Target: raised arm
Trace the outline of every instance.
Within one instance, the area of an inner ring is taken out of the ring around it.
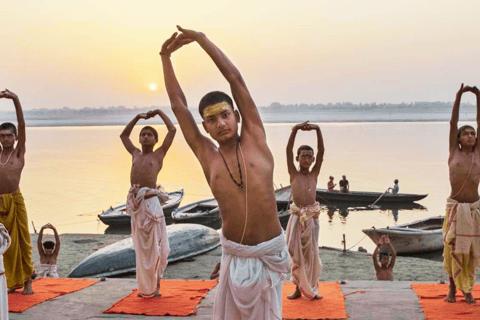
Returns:
[[[176,133],[176,129],[172,122],[171,121],[165,113],[159,109],[146,113],[148,117],[152,117],[156,115],[158,115],[161,117],[167,128],[168,132],[162,144],[155,152],[156,153],[157,153],[163,158],[169,149],[172,143]]]
[[[131,154],[132,154],[136,151],[140,151],[139,149],[135,147],[130,139],[130,135],[135,125],[138,121],[140,119],[147,119],[147,115],[146,113],[142,113],[137,115],[127,124],[127,125],[122,132],[120,136],[121,139],[127,151]]]
[[[58,233],[56,229],[53,225],[49,224],[49,227],[53,230],[55,238],[55,245],[54,254],[58,255],[58,254],[60,250],[60,239]]]
[[[266,140],[265,131],[257,108],[238,69],[234,65],[222,51],[202,33],[191,30],[184,29],[179,26],[177,27],[185,38],[196,41],[206,52],[211,58],[230,85],[233,97],[236,103],[242,117],[242,130],[246,130],[254,134],[257,141],[261,136],[264,142]]]
[[[24,153],[25,151],[26,134],[25,123],[23,112],[18,96],[14,93],[5,88],[5,91],[0,92],[0,98],[4,98],[11,99],[13,102],[16,110],[16,114],[18,126],[17,139],[17,144],[16,149]]]
[[[477,111],[477,115],[476,119],[477,123],[477,132],[476,151],[479,152],[480,152],[480,140],[478,137],[478,133],[480,129],[480,91],[476,86],[470,87],[471,86],[467,86],[464,88],[464,92],[470,91],[476,95]]]
[[[452,114],[450,122],[449,145],[449,150],[451,151],[458,147],[458,140],[457,133],[458,129],[459,111],[461,99],[461,97],[464,91],[464,87],[463,83],[462,83],[460,88],[456,95],[455,101],[453,105],[452,112]]]
[[[298,130],[308,122],[303,122],[305,123],[298,124],[293,127],[286,147],[287,165],[288,171],[290,176],[291,176],[297,172],[297,170],[294,163],[294,153],[293,151],[294,143]]]
[[[395,264],[396,260],[396,251],[395,251],[393,246],[390,241],[389,239],[388,241],[388,245],[389,243],[390,250],[392,254],[392,257],[389,264],[388,268],[393,268]]]
[[[376,270],[380,268],[380,267],[378,263],[378,257],[377,257],[380,246],[380,244],[377,244],[377,246],[374,251],[372,256],[373,260],[373,263]]]
[[[193,116],[188,108],[187,101],[176,77],[170,57],[172,53],[179,49],[184,45],[194,41],[183,37],[177,37],[177,33],[174,33],[169,39],[164,42],[160,54],[163,68],[164,80],[166,88],[168,94],[172,109],[177,119],[184,136],[188,144],[197,157],[201,157],[205,146],[208,143],[213,144],[209,139],[202,135],[195,121]]]
[[[319,175],[320,171],[323,161],[325,148],[324,147],[323,137],[320,129],[318,125],[311,124],[307,124],[310,129],[311,130],[315,130],[317,135],[317,150],[316,161],[311,171],[317,176]]]
[[[39,254],[43,253],[43,235],[44,229],[48,226],[46,225],[45,225],[41,227],[37,240],[37,247]]]

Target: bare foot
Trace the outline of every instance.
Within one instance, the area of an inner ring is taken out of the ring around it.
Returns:
[[[16,290],[22,288],[19,286],[16,286],[9,288],[7,292],[9,293],[7,294],[12,294],[16,292]]]
[[[449,287],[449,291],[447,296],[444,301],[449,303],[453,303],[456,302],[456,297],[455,299],[456,291],[456,287],[450,285]]]
[[[315,300],[320,300],[324,298],[320,295],[316,294],[314,298],[312,299]]]
[[[288,296],[286,297],[291,300],[297,299],[301,297],[301,292],[298,287],[297,287],[295,291],[295,292]]]
[[[25,281],[24,284],[23,294],[27,295],[31,295],[35,292],[33,292],[32,281],[33,280],[29,279]]]
[[[210,277],[210,279],[217,279],[219,276],[220,265],[222,264],[218,263],[214,268],[214,269],[211,274]]]
[[[475,304],[476,302],[475,298],[473,297],[471,293],[465,293],[464,291],[463,295],[464,293],[465,300],[467,304]]]

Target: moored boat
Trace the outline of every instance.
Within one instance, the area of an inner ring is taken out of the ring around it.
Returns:
[[[123,204],[116,207],[107,210],[98,215],[99,219],[105,224],[113,226],[130,225],[130,216],[126,214],[126,206],[127,205]],[[184,190],[183,189],[168,193],[169,197],[165,204],[162,205],[163,213],[167,220],[170,218],[172,213],[180,204],[184,196]]]
[[[328,204],[332,203],[345,202],[359,203],[372,204],[379,200],[376,204],[395,203],[409,203],[420,200],[426,197],[429,194],[407,194],[401,193],[394,195],[390,193],[371,192],[353,191],[349,193],[344,193],[336,190],[330,191],[325,190],[327,189],[321,189],[317,188],[316,195],[317,201],[323,204]]]
[[[371,238],[374,243],[377,243],[379,239],[382,235],[387,235],[389,238],[397,254],[406,254],[439,250],[443,249],[442,232],[442,227],[444,219],[444,216],[438,216],[417,220],[412,222],[385,228],[377,229],[373,227],[369,229],[363,229],[362,231]]]
[[[136,268],[135,256],[136,256],[132,238],[130,237],[100,249],[89,256],[73,269],[68,276],[72,278],[95,277],[106,277],[135,272]],[[211,228],[205,226],[194,224],[183,224],[179,225],[171,225],[167,226],[168,239],[170,246],[170,253],[167,259],[169,263],[197,255],[214,249],[220,245],[220,240],[218,232]]]

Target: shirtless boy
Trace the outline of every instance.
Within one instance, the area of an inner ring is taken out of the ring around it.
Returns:
[[[292,260],[291,266],[293,283],[297,286],[295,292],[288,296],[289,300],[300,298],[302,294],[308,299],[322,299],[322,296],[318,295],[318,282],[321,276],[322,266],[318,250],[319,224],[318,217],[321,209],[316,199],[316,189],[317,179],[323,162],[324,150],[323,138],[319,126],[306,122],[295,125],[291,133],[286,149],[288,169],[292,191],[293,202],[290,208],[290,218],[286,230],[287,244]],[[317,137],[317,155],[315,159],[313,149],[309,146],[303,145],[298,148],[296,159],[299,163],[298,171],[294,163],[293,146],[298,130],[307,131],[316,131]],[[310,171],[310,166],[315,163]]]
[[[480,146],[474,128],[470,126],[463,126],[458,129],[457,125],[459,118],[459,110],[462,93],[471,92],[476,95],[477,105],[477,131],[480,126],[480,92],[478,88],[462,85],[457,93],[453,108],[450,124],[449,143],[449,157],[448,161],[451,190],[450,196],[447,200],[447,206],[443,229],[444,251],[443,255],[444,261],[443,266],[449,275],[449,291],[445,301],[452,303],[456,301],[455,296],[457,286],[462,291],[467,303],[476,303],[471,293],[476,277],[476,270],[479,264],[480,252],[480,204],[478,190],[480,178]]]
[[[330,175],[329,180],[327,184],[327,191],[333,191],[336,185],[334,182],[334,178],[335,177],[331,176]]]
[[[378,280],[382,280],[393,281],[393,268],[395,264],[396,258],[396,253],[392,245],[388,236],[384,235],[379,239],[376,249],[375,249],[372,257],[375,270],[376,276]],[[391,259],[389,262],[389,254],[382,251],[379,255],[379,260],[377,257],[378,252],[382,244],[388,244],[393,257]]]
[[[60,248],[60,239],[57,231],[55,227],[49,223],[43,226],[40,231],[37,241],[37,246],[40,258],[40,268],[36,271],[37,277],[49,277],[58,278],[58,271],[57,260]],[[43,242],[43,233],[45,229],[52,229],[54,233],[55,238],[55,242],[51,241],[47,241]]]
[[[34,271],[34,266],[32,260],[32,249],[31,240],[28,228],[28,221],[27,214],[23,197],[19,189],[20,180],[25,160],[25,144],[26,138],[25,123],[22,108],[19,99],[16,94],[7,90],[0,92],[0,98],[11,99],[15,106],[18,125],[18,135],[16,126],[11,123],[4,123],[0,125],[0,142],[1,146],[0,157],[0,221],[6,228],[11,238],[11,246],[4,254],[5,273],[7,280],[7,285],[10,294],[16,290],[23,287],[23,294],[33,294],[31,277]]]
[[[265,131],[256,106],[239,71],[219,48],[214,45],[203,33],[178,27],[180,35],[175,34],[164,43],[160,52],[167,91],[175,114],[187,142],[202,166],[204,174],[214,196],[218,202],[222,219],[222,255],[219,284],[214,305],[214,319],[261,319],[282,318],[282,283],[288,271],[289,257],[284,235],[278,218],[276,202],[273,185],[273,157],[267,145]],[[199,111],[203,120],[202,124],[205,130],[218,145],[201,133],[187,105],[186,99],[174,73],[170,55],[184,45],[191,42],[197,42],[211,58],[230,85],[234,99],[240,112],[234,110],[233,100],[223,92],[211,92],[204,96],[200,102]],[[241,114],[242,120],[240,136],[237,132]]]
[[[130,179],[132,186],[128,194],[126,211],[131,217],[132,237],[136,254],[136,277],[139,291],[138,295],[142,297],[160,296],[160,280],[167,265],[167,258],[170,251],[167,235],[165,219],[161,205],[169,196],[157,189],[157,177],[163,165],[164,158],[174,139],[176,129],[168,117],[160,110],[154,110],[147,113],[138,114],[125,128],[120,137],[126,149],[132,156],[132,165]],[[166,125],[168,132],[161,146],[154,151],[154,147],[158,140],[158,132],[153,128],[147,125],[141,129],[139,140],[142,150],[135,147],[129,137],[136,123],[141,119],[148,119],[157,115],[160,116]]]

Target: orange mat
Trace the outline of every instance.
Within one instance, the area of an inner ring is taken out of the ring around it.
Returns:
[[[480,285],[475,285],[471,295],[478,300],[476,304],[467,304],[461,291],[457,289],[456,299],[456,303],[447,303],[444,300],[448,292],[448,284],[437,284],[433,283],[429,284],[411,284],[411,285],[418,297],[426,318],[429,320],[442,320],[447,319],[451,320],[460,319],[464,320],[469,319],[480,319]]]
[[[166,315],[175,316],[187,316],[197,313],[197,306],[210,290],[218,283],[217,281],[195,280],[162,280],[160,290],[162,296],[154,298],[145,298],[137,297],[138,290],[136,290],[115,304],[107,310],[102,313],[117,313],[143,315],[149,315],[162,316]]]
[[[25,295],[22,293],[23,289],[19,289],[14,293],[8,295],[9,312],[21,313],[35,305],[59,296],[81,290],[98,282],[98,279],[81,279],[59,278],[43,278],[33,281],[33,285],[34,295]]]
[[[282,300],[283,314],[283,319],[346,319],[348,318],[345,306],[345,301],[338,283],[319,283],[318,287],[320,295],[324,298],[320,300],[308,300],[303,297],[295,300],[290,300],[286,297],[295,291],[295,285],[290,282],[288,283],[284,283]]]

